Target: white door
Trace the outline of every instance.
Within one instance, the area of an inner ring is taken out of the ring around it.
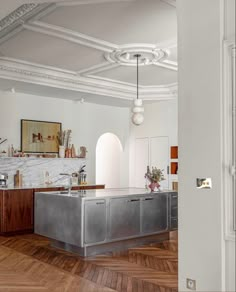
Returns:
[[[152,166],[153,167],[156,167],[160,169],[163,169],[164,175],[166,179],[161,182],[161,187],[164,189],[169,189],[169,176],[168,172],[169,162],[169,141],[168,137],[164,136],[159,136],[157,137],[151,137],[150,140],[150,170]]]
[[[147,167],[149,164],[149,138],[137,138],[135,141],[135,187],[137,187],[144,188],[145,186],[146,181],[144,177],[147,169]]]

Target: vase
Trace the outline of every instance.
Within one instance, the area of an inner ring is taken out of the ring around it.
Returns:
[[[59,148],[59,158],[65,158],[65,146],[60,145]]]
[[[160,184],[157,182],[151,182],[149,185],[150,190],[151,188],[151,192],[158,191],[159,191]]]

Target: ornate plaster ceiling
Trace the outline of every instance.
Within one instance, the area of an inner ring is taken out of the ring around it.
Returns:
[[[56,1],[33,0],[27,3],[20,0],[18,8],[12,1],[15,10],[0,19],[0,89],[15,83],[20,91],[56,97],[58,96],[58,89],[62,90],[64,97],[73,100],[87,95],[90,102],[105,103],[112,104],[114,100],[120,100],[122,106],[136,97],[136,64],[134,55],[141,52],[140,65],[140,97],[147,101],[172,99],[176,97],[177,81],[177,33],[175,0],[96,0]],[[9,12],[9,8],[5,2],[4,10]]]

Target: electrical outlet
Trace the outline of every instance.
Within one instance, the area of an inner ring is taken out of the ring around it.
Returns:
[[[191,279],[187,278],[186,281],[186,287],[191,290],[196,290],[196,280]]]

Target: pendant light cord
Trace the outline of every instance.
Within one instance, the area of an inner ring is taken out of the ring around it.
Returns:
[[[137,100],[139,97],[139,70],[138,65],[139,55],[138,54],[136,55],[137,59]]]

